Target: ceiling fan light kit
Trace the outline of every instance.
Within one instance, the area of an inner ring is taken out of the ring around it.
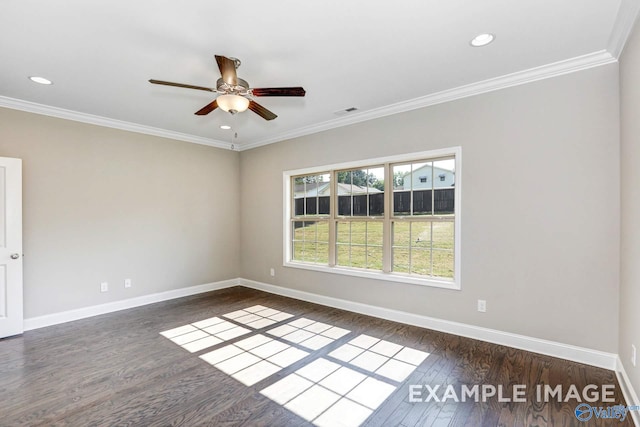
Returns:
[[[216,99],[218,107],[225,111],[230,113],[233,115],[237,113],[243,112],[247,110],[249,106],[250,101],[246,98],[242,96],[238,95],[230,94],[221,95]]]
[[[290,96],[305,97],[306,91],[301,87],[257,88],[250,88],[249,82],[237,77],[236,69],[240,66],[241,62],[236,58],[232,58],[216,55],[215,57],[222,77],[217,80],[216,89],[205,87],[150,79],[149,83],[214,92],[220,94],[217,98],[194,114],[199,115],[207,115],[218,107],[223,110],[233,115],[244,111],[248,109],[261,116],[266,120],[273,120],[278,116],[253,100],[254,97],[269,96]]]

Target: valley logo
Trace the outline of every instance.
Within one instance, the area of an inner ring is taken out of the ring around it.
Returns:
[[[616,419],[623,423],[630,411],[636,411],[640,410],[640,406],[633,406],[617,405],[609,407],[595,407],[585,403],[581,403],[575,409],[574,414],[579,421],[589,421],[594,417],[597,419]]]

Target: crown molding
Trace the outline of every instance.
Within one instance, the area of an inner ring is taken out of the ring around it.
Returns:
[[[230,144],[226,142],[168,130],[133,123],[104,117],[40,104],[8,97],[0,96],[0,107],[4,107],[17,110],[70,120],[85,123],[132,132],[155,136],[225,149],[232,149]]]
[[[616,62],[618,58],[605,49],[593,53],[498,77],[416,98],[409,100],[296,129],[270,137],[233,145],[227,142],[118,120],[6,97],[0,95],[0,107],[4,107],[54,117],[155,136],[231,150],[243,151],[278,142],[396,114],[456,100],[566,74]],[[619,51],[621,51],[634,23],[640,9],[640,0],[623,0],[618,16],[616,28],[612,37]]]
[[[268,138],[243,144],[239,148],[239,152],[278,142],[362,122],[447,102],[541,80],[616,62],[618,59],[605,50],[601,50],[593,53],[529,69],[432,94],[347,116],[313,125],[300,128]]]
[[[640,11],[640,0],[622,0],[620,6],[609,41],[607,49],[615,59],[619,58],[638,18]]]

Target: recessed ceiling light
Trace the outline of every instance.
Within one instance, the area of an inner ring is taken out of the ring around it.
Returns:
[[[49,85],[53,84],[53,82],[43,77],[35,76],[30,76],[29,79],[34,82],[37,83],[45,85]]]
[[[231,129],[231,126],[227,125],[220,125],[220,128],[224,130],[228,130]]]
[[[491,43],[495,38],[496,37],[492,34],[488,33],[484,33],[478,35],[474,38],[471,40],[470,44],[475,47],[480,47],[485,46]]]

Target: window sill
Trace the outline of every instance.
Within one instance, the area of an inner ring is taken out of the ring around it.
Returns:
[[[388,273],[373,271],[369,271],[362,269],[353,269],[337,267],[331,267],[324,265],[290,261],[284,263],[283,266],[286,267],[302,269],[336,274],[366,278],[377,280],[389,281],[423,286],[455,290],[461,290],[459,282],[454,281],[440,280],[433,278],[423,278],[395,273]]]

